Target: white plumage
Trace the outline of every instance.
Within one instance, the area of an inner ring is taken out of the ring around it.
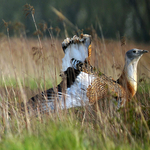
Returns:
[[[91,86],[91,84],[95,78],[95,76],[91,74],[88,74],[84,72],[81,72],[77,77],[73,85],[65,90],[66,92],[64,93],[58,92],[58,97],[48,97],[46,98],[51,100],[50,101],[48,100],[45,106],[45,102],[42,109],[45,111],[49,108],[52,110],[56,109],[57,110],[66,108],[67,109],[74,107],[84,106],[89,104],[89,99],[86,94],[87,93],[87,89],[90,84]],[[56,100],[56,107],[54,104],[54,100]]]
[[[66,71],[68,69],[66,68],[72,67],[71,60],[73,58],[82,62],[86,61],[85,60],[88,56],[88,48],[91,42],[91,36],[84,34],[83,38],[80,38],[76,36],[72,37],[74,38],[68,39],[70,38],[65,39],[62,43],[62,47],[65,47],[65,51],[64,49],[65,54],[64,58],[62,60],[62,71]]]

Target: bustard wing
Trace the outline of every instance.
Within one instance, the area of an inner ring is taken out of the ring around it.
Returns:
[[[87,97],[89,98],[89,102],[92,104],[96,103],[96,102],[105,98],[115,98],[118,102],[118,107],[123,106],[124,102],[125,104],[126,98],[126,92],[122,86],[117,83],[112,79],[104,75],[100,75],[102,76],[96,78],[87,89]]]
[[[113,79],[101,73],[100,74],[102,75],[98,76],[97,73],[96,75],[95,68],[90,65],[86,59],[84,63],[83,63],[79,61],[73,60],[76,61],[76,66],[75,66],[77,69],[89,74],[93,74],[95,77],[94,81],[88,86],[87,91],[87,96],[89,99],[89,103],[92,104],[97,103],[95,102],[103,99],[106,98],[111,98],[115,99],[118,103],[118,108],[119,108],[124,105],[125,102],[127,98],[126,91],[124,88]]]
[[[48,109],[54,110],[54,101],[58,99],[60,95],[61,97],[62,95],[62,90],[63,82],[61,82],[61,83],[56,86],[57,87],[51,88],[36,95],[29,99],[28,103],[31,108],[32,106],[32,109],[36,110],[37,108],[38,106],[41,112],[43,111],[50,110]]]

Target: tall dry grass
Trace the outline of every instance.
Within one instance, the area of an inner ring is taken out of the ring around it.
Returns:
[[[45,123],[45,119],[55,121],[57,117],[63,122],[80,122],[82,128],[86,128],[86,131],[90,138],[90,130],[98,130],[106,141],[111,139],[115,144],[118,140],[124,142],[130,142],[134,145],[138,145],[137,140],[145,138],[149,139],[149,117],[150,113],[149,108],[150,104],[149,103],[149,85],[146,83],[149,82],[149,54],[142,57],[138,66],[138,77],[143,79],[143,77],[147,79],[138,83],[139,89],[134,99],[128,104],[128,108],[120,110],[120,112],[113,112],[113,116],[107,111],[100,111],[97,118],[86,108],[78,108],[70,110],[66,113],[62,112],[59,114],[54,114],[43,116],[43,114],[38,114],[38,118],[27,113],[23,113],[20,106],[22,102],[26,103],[30,97],[35,95],[35,94],[58,84],[61,80],[59,73],[61,69],[61,62],[64,55],[60,45],[62,40],[54,39],[45,39],[41,40],[43,53],[42,55],[37,44],[37,40],[24,38],[9,38],[11,46],[9,46],[7,37],[3,37],[0,42],[0,58],[1,78],[0,82],[1,106],[0,115],[1,113],[1,128],[0,133],[3,137],[6,131],[11,135],[21,135],[25,129],[31,134],[36,131],[36,120],[39,120],[41,124]],[[149,49],[147,45],[142,44],[130,43],[123,47],[121,47],[119,41],[107,40],[103,44],[99,38],[93,40],[92,45],[92,65],[96,67],[109,76],[111,76],[116,79],[119,75],[123,68],[124,62],[124,53],[129,49],[135,47],[145,49]],[[105,43],[105,49],[103,48]]]

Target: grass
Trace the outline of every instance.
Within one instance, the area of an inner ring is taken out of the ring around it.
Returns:
[[[6,132],[6,133],[3,137],[0,144],[0,148],[3,149],[17,150],[28,149],[39,150],[44,148],[47,149],[82,149],[80,150],[89,149],[141,149],[143,143],[135,143],[124,141],[126,139],[120,139],[117,143],[117,138],[116,141],[112,138],[105,137],[101,130],[99,129],[95,132],[92,127],[89,126],[89,127],[85,129],[81,124],[80,122],[76,121],[75,121],[70,118],[72,123],[68,123],[68,120],[62,121],[55,120],[44,121],[43,123],[34,120],[35,125],[31,128],[33,128],[31,133],[29,133],[25,130],[20,134],[15,134],[15,136],[11,134]],[[148,149],[148,145],[144,145],[143,149]],[[45,117],[49,119],[51,118],[47,117]]]
[[[44,122],[35,121],[34,124],[32,131],[30,133],[25,130],[20,133],[22,134],[16,134],[12,133],[12,134],[6,132],[5,135],[4,134],[0,143],[0,148],[3,149],[17,150],[32,149],[39,150],[44,148],[47,149],[82,149],[80,150],[89,149],[149,149],[149,145],[147,140],[145,140],[145,142],[139,140],[137,143],[132,141],[128,142],[128,140],[123,138],[126,135],[121,135],[122,138],[118,140],[113,138],[110,138],[102,133],[101,129],[97,129],[96,132],[92,127],[88,126],[88,128],[83,128],[86,126],[82,126],[80,122],[72,120],[70,117],[71,123],[68,122],[68,119],[64,121],[52,120],[48,117],[45,117],[47,118],[43,119]],[[47,121],[44,120],[48,118],[51,120]]]
[[[92,110],[92,108],[74,108],[67,111],[60,111],[59,113],[47,114],[39,114],[36,116],[27,112],[22,112],[20,106],[21,102],[26,103],[30,97],[34,96],[36,93],[52,87],[58,84],[62,80],[59,76],[61,68],[61,60],[64,56],[63,51],[61,48],[61,44],[62,40],[54,39],[52,36],[50,40],[46,37],[41,40],[38,35],[38,41],[34,39],[29,39],[20,35],[21,38],[11,38],[7,35],[2,37],[0,40],[0,71],[1,69],[0,81],[0,149],[15,150],[34,149],[38,150],[43,149],[93,149],[123,149],[127,150],[134,149],[149,149],[150,135],[150,86],[149,81],[150,75],[149,70],[149,63],[150,54],[144,55],[141,59],[138,66],[138,77],[140,82],[138,84],[138,91],[135,97],[128,103],[126,107],[116,112],[111,112],[110,108],[96,114]],[[123,69],[124,59],[124,55],[126,51],[135,47],[145,49],[150,49],[149,45],[142,44],[131,42],[127,42],[127,45],[121,46],[120,41],[107,40],[94,38],[92,44],[92,65],[100,70],[107,75],[117,79]]]
[[[53,86],[52,83],[53,82],[49,80],[45,80],[45,84],[43,80],[38,80],[38,81],[34,79],[27,79],[24,81],[22,80],[20,81],[23,86],[26,87],[30,88],[31,90],[35,90],[39,88],[40,86],[41,88],[41,89],[45,87],[47,89]],[[15,78],[10,78],[12,79],[7,79],[4,81],[0,81],[0,83],[1,87],[5,87],[4,86],[16,88],[18,87],[18,83]]]
[[[45,148],[46,149],[83,149],[87,148],[88,144],[89,141],[84,140],[84,133],[79,132],[77,129],[72,127],[72,126],[60,123],[57,123],[52,121],[44,126],[37,122],[36,123],[38,127],[35,129],[39,132],[33,133],[33,134],[29,136],[28,133],[24,132],[23,137],[22,135],[19,139],[16,137],[12,138],[8,138],[8,141],[4,140],[3,144],[2,145],[4,149],[36,149],[36,150]]]

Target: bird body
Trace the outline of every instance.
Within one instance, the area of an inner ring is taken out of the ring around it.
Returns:
[[[89,98],[87,96],[87,89],[90,84],[94,81],[95,77],[94,75],[85,73],[86,72],[80,72],[80,73],[75,80],[74,84],[73,84],[68,88],[66,89],[66,93],[64,97],[63,101],[66,101],[65,105],[64,106],[63,104],[61,109],[66,108],[66,109],[74,107],[83,106],[87,105],[88,103],[89,105]],[[61,102],[63,103],[65,102]]]
[[[53,110],[66,109],[64,108],[68,109],[74,107],[89,105],[89,99],[87,96],[87,89],[92,82],[94,81],[95,77],[93,74],[89,74],[84,72],[80,72],[78,76],[76,78],[74,82],[71,86],[65,86],[65,84],[66,80],[64,79],[56,88],[52,88],[33,97],[32,97],[30,102],[36,101],[37,103],[37,105],[40,101],[39,106],[42,111],[48,111],[49,109],[53,111]],[[62,88],[65,88],[64,92],[63,90],[62,92]]]

